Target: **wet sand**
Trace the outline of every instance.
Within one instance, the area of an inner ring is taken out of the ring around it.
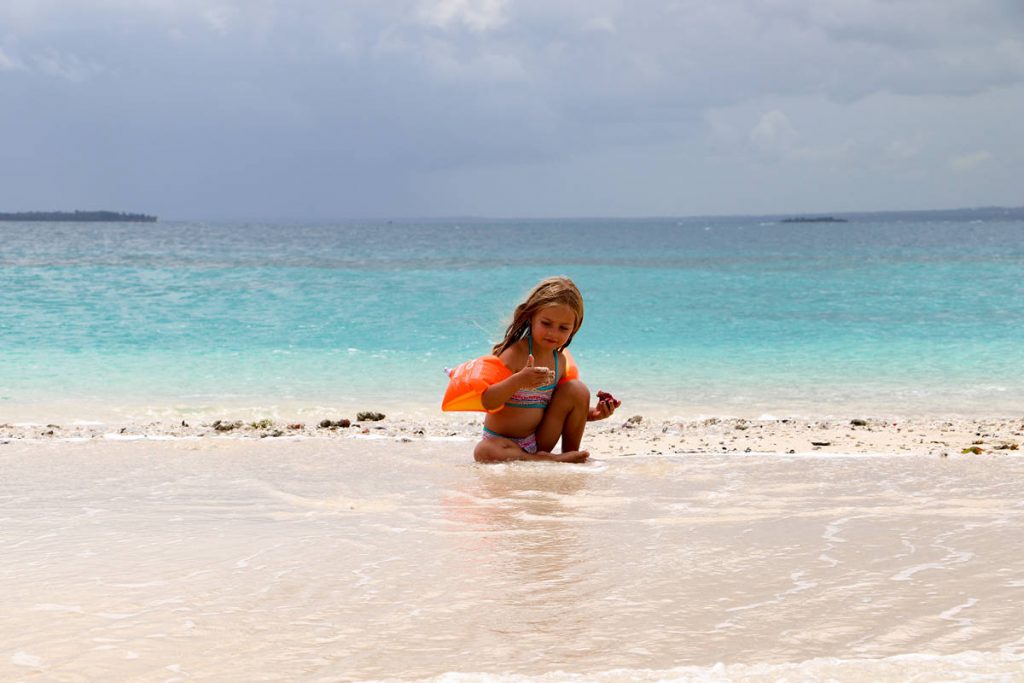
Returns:
[[[1024,554],[1024,458],[1003,444],[1019,443],[1021,422],[1016,420],[819,422],[711,420],[601,423],[589,439],[595,457],[583,466],[534,463],[488,466],[471,462],[475,417],[366,423],[345,429],[277,425],[218,432],[209,426],[149,425],[8,426],[0,434],[3,614],[0,624],[0,680],[304,680],[417,679],[470,671],[470,680],[908,680],[1024,680]],[[976,440],[983,454],[960,454]]]

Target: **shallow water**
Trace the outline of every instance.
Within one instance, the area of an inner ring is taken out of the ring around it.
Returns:
[[[0,676],[3,680],[338,680],[431,677],[453,672],[474,672],[473,679],[566,678],[562,671],[607,680],[1009,680],[1024,680],[1024,554],[1024,458],[967,458],[717,455],[616,457],[577,466],[534,464],[482,466],[468,462],[468,443],[376,440],[248,442],[208,439],[157,443],[11,444],[0,446],[1,585]]]
[[[525,292],[542,277],[566,273],[579,284],[586,302],[586,322],[572,344],[585,379],[592,387],[613,391],[638,410],[667,405],[680,415],[841,414],[850,409],[871,414],[1015,415],[1024,401],[1024,283],[1024,209],[943,213],[857,215],[844,224],[780,224],[774,217],[400,222],[317,224],[0,224],[0,423],[10,412],[39,420],[98,419],[112,406],[140,420],[153,411],[185,417],[198,406],[212,413],[226,405],[336,404],[437,405],[444,386],[442,368],[488,352]]]

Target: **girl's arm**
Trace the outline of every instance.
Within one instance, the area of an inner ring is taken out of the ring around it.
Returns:
[[[529,355],[526,364],[522,369],[511,376],[487,388],[481,396],[481,402],[484,408],[489,411],[496,410],[505,404],[517,390],[525,388],[533,388],[545,385],[553,381],[553,370],[545,367],[535,367],[533,355]]]

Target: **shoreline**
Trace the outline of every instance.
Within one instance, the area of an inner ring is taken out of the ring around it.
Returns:
[[[595,458],[642,455],[728,454],[805,454],[838,455],[875,454],[947,456],[1014,455],[1024,454],[1024,418],[999,417],[981,418],[943,417],[926,418],[854,417],[839,419],[778,418],[754,420],[731,417],[691,419],[649,417],[641,414],[622,414],[588,426],[583,445]],[[194,440],[210,441],[313,440],[342,444],[366,439],[389,440],[400,443],[451,441],[454,448],[470,453],[482,426],[482,417],[473,413],[447,414],[433,417],[397,416],[373,420],[346,419],[324,412],[321,419],[290,420],[226,418],[171,421],[88,421],[0,422],[0,447],[17,443],[69,444],[91,442]]]
[[[58,399],[50,397],[27,400],[0,396],[0,424],[109,424],[127,425],[158,423],[175,425],[181,422],[213,422],[217,420],[240,420],[248,422],[270,419],[277,423],[318,422],[323,419],[354,418],[361,411],[383,412],[390,418],[430,422],[437,421],[458,423],[480,418],[480,414],[440,411],[442,391],[427,393],[431,400],[422,400],[423,393],[418,392],[405,399],[390,395],[346,396],[334,399],[316,396],[302,399],[261,395],[174,400],[164,397],[134,395],[81,397]],[[984,420],[1024,420],[1020,402],[1003,398],[959,404],[906,401],[898,404],[888,401],[864,401],[839,398],[833,401],[746,401],[739,397],[734,401],[697,400],[671,401],[637,399],[626,393],[614,392],[624,403],[612,421],[640,414],[647,420],[693,422],[715,419],[720,420],[773,421],[786,419],[816,422],[848,421],[854,419],[883,420],[901,422]]]

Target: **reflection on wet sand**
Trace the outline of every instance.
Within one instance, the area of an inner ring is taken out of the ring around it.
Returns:
[[[144,680],[181,678],[337,680],[428,677],[461,670],[534,677],[560,670],[600,678],[712,677],[729,670],[752,680],[813,677],[820,671],[840,680],[904,680],[917,671],[976,670],[1024,675],[1019,627],[1024,591],[1024,459],[852,458],[703,455],[609,458],[577,466],[525,463],[483,467],[447,447],[364,441],[345,449],[321,442],[206,442],[5,446],[0,455],[5,478],[0,485],[0,584],[7,590],[0,630],[0,679],[93,680],[114,677]]]
[[[522,650],[551,660],[547,648],[533,649],[530,644],[572,640],[585,630],[593,604],[590,599],[594,590],[591,574],[594,548],[586,525],[580,524],[565,500],[584,494],[592,473],[571,471],[564,467],[511,465],[507,466],[476,466],[471,477],[456,487],[454,492],[442,501],[446,516],[474,533],[458,537],[462,563],[473,568],[473,577],[489,589],[501,607],[479,614],[479,626],[498,638],[520,643]]]

